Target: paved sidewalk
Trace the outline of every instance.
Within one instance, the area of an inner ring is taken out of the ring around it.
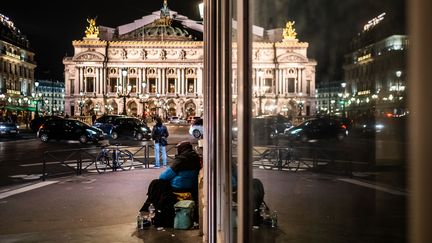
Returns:
[[[114,172],[100,175],[89,173],[82,176],[74,176],[63,178],[50,178],[46,182],[53,183],[44,186],[41,181],[31,184],[12,188],[0,188],[0,242],[147,242],[190,242],[197,243],[203,241],[198,230],[180,230],[166,229],[158,231],[154,228],[143,230],[136,230],[136,216],[146,198],[147,189],[151,180],[158,177],[163,169],[137,169],[132,171]],[[265,188],[265,200],[271,210],[279,211],[279,227],[275,229],[263,226],[253,231],[255,242],[294,242],[298,243],[315,242],[325,243],[368,242],[382,243],[393,242],[404,242],[405,233],[405,197],[403,193],[399,194],[346,180],[341,176],[306,172],[291,172],[254,169],[254,177],[261,179]],[[4,197],[15,192],[19,193]],[[380,200],[375,199],[379,195]]]
[[[181,230],[166,229],[158,231],[153,228],[149,230],[136,230],[136,216],[146,198],[147,187],[152,179],[157,177],[162,169],[143,169],[123,172],[110,173],[102,175],[92,174],[46,180],[55,183],[4,198],[0,198],[0,242],[145,242],[167,242],[171,240],[178,242],[196,242],[201,240],[198,230]],[[0,195],[8,192],[2,191]],[[35,185],[43,183],[39,181]],[[23,191],[27,187],[21,187]]]

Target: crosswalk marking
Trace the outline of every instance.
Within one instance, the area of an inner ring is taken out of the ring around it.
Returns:
[[[14,195],[21,193],[39,188],[50,185],[56,183],[58,183],[58,181],[44,181],[46,182],[42,182],[27,186],[13,190],[1,193],[0,194],[0,199],[3,199],[8,197]]]

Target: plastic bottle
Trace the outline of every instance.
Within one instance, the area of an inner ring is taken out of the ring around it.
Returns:
[[[272,215],[271,216],[271,224],[272,222],[271,226],[272,228],[276,228],[278,225],[278,213],[277,211],[273,211]]]
[[[150,222],[151,220],[152,222],[152,220],[155,216],[155,208],[153,204],[151,203],[148,209],[149,213]]]
[[[144,222],[144,218],[142,214],[141,215],[141,211],[137,216],[137,227],[138,229],[142,229],[144,228],[143,224]]]
[[[260,215],[262,219],[265,219],[266,213],[266,206],[264,202],[262,202],[259,208],[260,210]]]

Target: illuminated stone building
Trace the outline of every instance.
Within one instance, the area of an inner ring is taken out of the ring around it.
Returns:
[[[394,24],[396,21],[384,13],[369,21],[365,26],[363,31],[356,36],[352,41],[350,47],[351,51],[345,57],[344,73],[346,84],[346,88],[345,93],[346,97],[345,104],[350,117],[355,118],[363,117],[366,119],[379,116],[402,116],[407,114],[407,110],[406,95],[408,83],[407,76],[407,53],[409,46],[409,40],[405,33],[403,26]]]
[[[34,70],[36,66],[34,59],[34,53],[30,51],[29,42],[25,36],[20,31],[9,18],[1,14],[0,15],[0,109],[2,109],[2,113],[13,113],[18,116],[18,118],[29,115],[30,117],[30,112],[34,110],[34,106],[31,101],[31,95],[34,85]]]
[[[194,21],[169,9],[165,0],[162,9],[131,23],[112,28],[96,25],[95,20],[89,19],[85,37],[81,40],[73,41],[74,56],[64,58],[65,72],[65,113],[76,115],[88,115],[93,113],[100,115],[106,113],[137,115],[158,115],[164,117],[174,116],[186,117],[203,115],[203,26],[201,22]],[[254,58],[254,115],[264,114],[307,115],[315,113],[315,62],[307,58],[307,43],[298,42],[294,28],[291,24],[284,29],[268,30],[255,27]],[[236,75],[236,57],[233,56],[233,75]],[[238,91],[234,89],[234,94]]]

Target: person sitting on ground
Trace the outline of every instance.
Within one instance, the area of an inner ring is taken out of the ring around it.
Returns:
[[[174,193],[188,194],[193,198],[181,198],[184,199],[193,199],[197,204],[198,190],[198,174],[201,168],[200,156],[194,151],[191,143],[187,141],[184,141],[177,144],[177,154],[175,157],[174,162],[161,173],[158,179],[153,179],[148,188],[147,194],[147,198],[143,206],[141,207],[140,212],[148,212],[148,208],[152,203],[156,209],[156,216],[153,223],[157,226],[168,227],[172,227],[175,214],[174,205],[179,199]],[[197,209],[195,214],[197,216]]]
[[[195,199],[197,192],[198,175],[201,168],[200,157],[193,148],[191,143],[187,141],[183,141],[177,144],[177,154],[174,159],[173,163],[163,171],[160,175],[159,179],[164,180],[170,181],[171,186],[174,192],[191,192],[194,199]]]

